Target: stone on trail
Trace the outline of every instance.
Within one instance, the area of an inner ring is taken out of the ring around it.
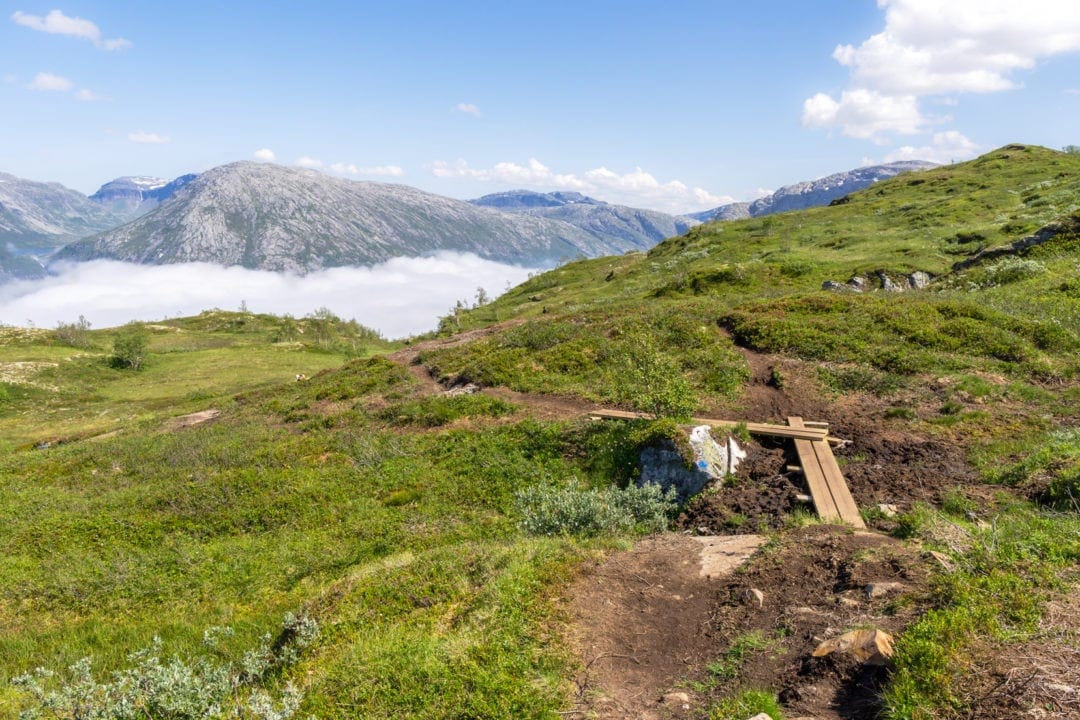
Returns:
[[[823,642],[812,653],[813,657],[824,657],[837,652],[845,652],[851,654],[857,661],[870,665],[884,665],[893,654],[893,637],[888,633],[879,629],[857,629]]]
[[[759,608],[763,608],[763,603],[764,595],[762,591],[756,588],[747,588],[744,593],[744,602],[748,605],[755,605]]]

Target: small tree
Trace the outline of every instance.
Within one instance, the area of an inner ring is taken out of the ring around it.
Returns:
[[[80,348],[85,348],[90,345],[89,338],[90,322],[81,314],[77,321],[72,323],[59,322],[54,333],[56,340],[68,346]]]
[[[123,369],[138,370],[143,366],[148,352],[148,334],[146,330],[141,324],[132,322],[120,329],[115,337],[113,354],[111,358],[111,364],[115,367]]]

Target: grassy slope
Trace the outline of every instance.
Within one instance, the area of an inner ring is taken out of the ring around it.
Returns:
[[[632,441],[618,426],[540,424],[493,402],[420,400],[408,374],[381,360],[356,359],[305,384],[290,380],[377,350],[380,344],[350,329],[234,313],[212,313],[155,328],[146,370],[131,374],[105,365],[111,333],[91,333],[89,350],[60,346],[43,334],[4,330],[0,363],[31,360],[57,364],[27,370],[26,382],[0,384],[0,485],[0,681],[41,662],[57,668],[88,653],[109,669],[157,633],[178,650],[191,650],[207,626],[229,623],[238,630],[229,647],[237,653],[291,610],[306,608],[325,629],[314,651],[288,674],[309,692],[304,709],[322,717],[547,716],[561,704],[567,659],[553,637],[549,591],[592,546],[524,537],[516,525],[511,495],[524,485],[625,480]],[[819,292],[821,281],[880,271],[941,273],[980,246],[1001,245],[1080,206],[1080,158],[1037,148],[1007,148],[975,161],[881,183],[836,207],[703,227],[645,253],[578,262],[534,278],[495,302],[444,323],[468,328],[521,316],[529,321],[479,342],[424,355],[441,373],[634,405],[625,392],[624,362],[644,344],[657,366],[678,368],[703,405],[731,406],[750,374],[733,342],[825,363],[832,390],[921,385],[938,376],[990,401],[986,409],[914,421],[921,432],[948,434],[968,446],[989,479],[1016,484],[1068,479],[1080,471],[1080,436],[1055,429],[1076,422],[1080,296],[1075,285],[1080,243],[1068,234],[1030,254],[1023,268],[978,267],[917,293],[848,295]],[[1058,532],[1076,533],[1076,523],[1039,524],[1040,540],[1014,553],[1028,567],[1040,567]],[[216,423],[169,433],[164,418],[211,407],[226,410]],[[116,437],[32,450],[37,441],[84,437],[119,429]],[[0,715],[14,716],[20,696],[0,689]],[[1018,576],[1012,557],[1002,557],[992,569]],[[1006,380],[990,389],[978,383],[990,374]],[[895,707],[926,689],[915,687]],[[1031,582],[1050,582],[1041,569]]]
[[[235,656],[279,625],[284,612],[304,609],[324,626],[317,648],[289,675],[307,690],[305,709],[321,717],[444,717],[452,711],[487,717],[544,716],[562,701],[567,658],[553,641],[547,592],[587,550],[573,541],[524,538],[517,529],[511,506],[514,490],[534,483],[559,484],[571,476],[601,484],[626,473],[627,463],[613,454],[621,428],[544,425],[527,419],[506,403],[475,396],[452,399],[415,397],[415,382],[405,370],[382,359],[346,359],[340,350],[353,349],[348,328],[330,330],[321,344],[281,347],[281,320],[220,312],[173,322],[155,332],[145,371],[110,369],[101,356],[111,333],[89,333],[98,351],[23,379],[39,385],[10,384],[1,418],[32,440],[43,436],[35,425],[44,399],[54,428],[91,434],[122,425],[116,436],[37,449],[23,442],[0,459],[0,717],[14,717],[22,700],[6,680],[41,664],[59,669],[89,654],[99,672],[122,666],[127,655],[161,635],[169,652],[194,653],[205,628],[227,624],[236,630],[226,649]],[[56,346],[46,334],[20,334],[3,348],[13,356],[61,359],[77,351]],[[169,416],[211,406],[224,408],[223,417],[209,424],[169,432]],[[291,380],[298,369],[314,375],[307,383]],[[386,345],[366,338],[362,353]]]

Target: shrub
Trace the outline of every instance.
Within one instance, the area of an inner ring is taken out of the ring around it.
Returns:
[[[142,325],[137,323],[130,323],[118,332],[114,340],[114,350],[109,362],[114,367],[124,369],[139,370],[143,365],[147,356],[148,338],[148,333]]]
[[[208,654],[187,660],[175,656],[163,660],[161,639],[155,638],[151,646],[129,655],[130,667],[113,672],[111,680],[98,681],[93,675],[91,657],[82,658],[61,675],[42,667],[13,679],[12,683],[29,694],[35,703],[19,715],[23,720],[35,720],[40,717],[133,720],[156,718],[163,720],[207,720],[226,717],[259,720],[286,720],[294,715],[303,695],[289,683],[284,687],[279,703],[256,685],[272,673],[295,662],[301,651],[313,643],[318,633],[318,624],[307,616],[288,613],[278,636],[273,639],[268,632],[257,647],[245,653],[238,663],[220,662]],[[220,638],[232,634],[228,628],[211,628],[204,633],[204,646],[214,651]]]
[[[391,405],[379,413],[379,418],[398,425],[415,425],[423,427],[439,427],[450,423],[462,417],[479,417],[484,416],[497,418],[513,414],[516,410],[516,406],[506,401],[481,394],[469,394],[454,396],[437,396]]]
[[[1002,285],[1020,281],[1046,273],[1047,269],[1043,264],[1035,260],[1025,259],[1014,257],[1007,257],[986,269],[986,285]]]
[[[86,348],[90,346],[89,332],[90,324],[84,316],[80,315],[77,321],[72,323],[59,322],[53,334],[54,338],[59,342],[65,345],[78,348]]]
[[[658,349],[652,337],[644,332],[626,336],[616,371],[612,378],[617,399],[658,418],[663,417],[681,419],[690,418],[696,406],[696,399],[690,384],[683,375],[680,365],[672,358]]]
[[[515,503],[523,518],[520,525],[524,531],[532,535],[576,535],[590,537],[605,533],[630,532],[657,532],[666,528],[669,519],[676,509],[675,493],[673,489],[665,493],[656,485],[632,486],[625,489],[610,488],[603,490],[535,486],[519,491],[515,496]]]

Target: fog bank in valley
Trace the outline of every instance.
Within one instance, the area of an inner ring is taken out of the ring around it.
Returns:
[[[392,339],[435,329],[439,317],[446,314],[459,299],[471,304],[481,286],[490,298],[527,279],[531,269],[485,260],[471,254],[441,252],[428,258],[396,258],[376,266],[327,269],[302,276],[199,263],[152,266],[109,261],[96,261],[62,266],[49,278],[0,284],[0,324],[46,328],[84,316],[94,328],[112,327],[134,320],[155,320],[196,314],[209,309],[238,310],[242,305],[252,312],[304,316],[323,306],[346,320],[352,318]]]

